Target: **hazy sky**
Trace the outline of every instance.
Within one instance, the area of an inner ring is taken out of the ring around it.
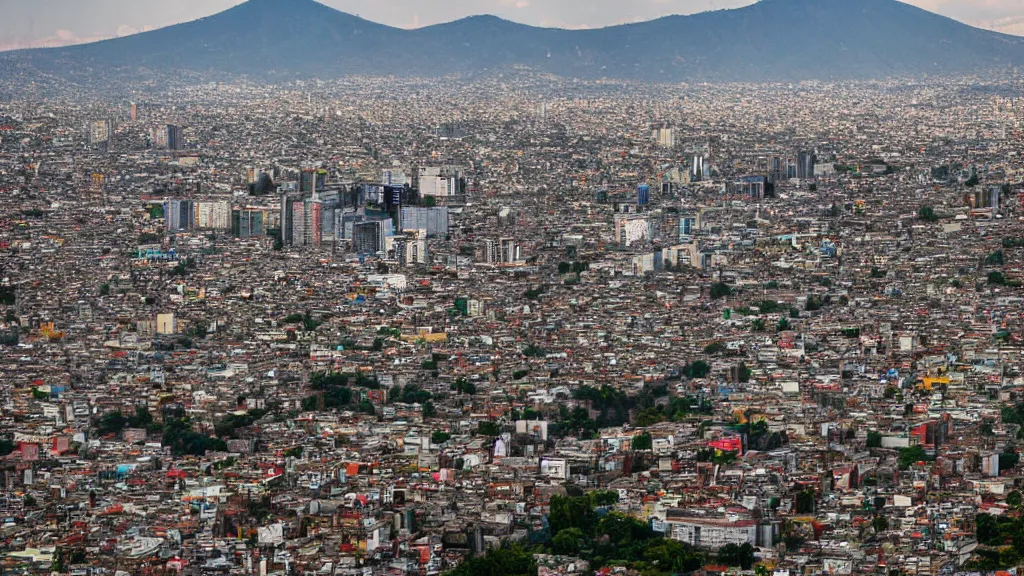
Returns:
[[[492,14],[526,24],[575,28],[594,27],[654,18],[671,14],[686,14],[715,9],[733,8],[753,3],[753,0],[319,0],[333,7],[375,21],[406,28],[428,25],[477,14]],[[242,0],[0,0],[0,50],[22,47],[63,45],[123,35],[207,16],[238,4]],[[1024,0],[905,0],[910,3],[983,28],[1024,35]]]

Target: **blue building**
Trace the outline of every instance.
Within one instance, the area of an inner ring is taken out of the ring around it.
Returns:
[[[647,184],[642,184],[637,187],[637,206],[645,206],[649,204],[650,196],[650,186]]]

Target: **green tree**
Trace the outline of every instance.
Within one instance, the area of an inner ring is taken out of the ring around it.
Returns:
[[[709,355],[713,355],[721,353],[725,351],[726,349],[725,345],[720,341],[714,341],[706,346],[704,349],[704,353]]]
[[[13,286],[0,286],[0,304],[11,306],[16,305],[16,288]]]
[[[1020,491],[1014,490],[1009,493],[1006,498],[1006,504],[1010,507],[1015,509],[1020,507],[1022,502],[1022,496]]]
[[[601,507],[614,505],[619,502],[619,495],[617,491],[609,490],[595,490],[590,492],[586,495],[592,507]]]
[[[554,495],[550,498],[548,520],[552,534],[557,535],[564,530],[574,528],[586,533],[591,533],[596,523],[596,515],[587,497],[571,497]]]
[[[136,406],[134,415],[128,418],[127,425],[132,428],[150,429],[154,424],[153,417],[146,407],[139,405],[141,406]]]
[[[226,442],[217,438],[211,438],[193,431],[191,423],[188,419],[174,419],[167,420],[164,426],[164,433],[162,439],[162,444],[171,448],[172,453],[178,456],[186,455],[201,456],[205,455],[207,451],[226,451]]]
[[[436,417],[437,413],[436,408],[432,402],[428,400],[422,404],[422,416],[424,419]]]
[[[749,382],[752,376],[752,372],[745,362],[741,362],[738,369],[738,376],[739,382],[744,383]]]
[[[128,420],[123,415],[120,410],[115,410],[104,414],[100,417],[96,424],[97,433],[101,435],[112,434],[120,434],[122,430],[127,426]]]
[[[816,496],[814,490],[806,489],[796,494],[795,506],[797,514],[809,514],[814,513]]]
[[[469,559],[450,572],[447,576],[537,576],[538,567],[531,553],[518,547],[491,549],[483,556]]]
[[[1002,272],[998,271],[993,271],[988,273],[987,278],[988,284],[1004,286],[1007,285],[1007,280],[1005,276]]]
[[[1000,471],[1009,470],[1016,468],[1020,461],[1020,457],[1018,453],[1012,449],[999,454],[999,467]]]
[[[987,514],[978,514],[975,519],[976,535],[979,543],[990,546],[997,546],[1003,544],[1004,539],[1001,535],[999,524],[995,516]]]
[[[481,421],[478,426],[478,434],[485,436],[490,436],[494,437],[501,435],[501,429],[498,423],[490,421]]]
[[[434,444],[443,444],[451,438],[451,434],[443,431],[434,431],[431,436],[431,442]]]
[[[610,512],[600,519],[596,528],[597,537],[607,536],[614,545],[619,548],[625,548],[651,538],[653,534],[648,524],[628,515],[616,512]]]
[[[783,538],[783,542],[785,543],[787,551],[796,551],[800,549],[805,542],[805,538],[796,533],[788,533]]]
[[[674,540],[662,538],[656,538],[648,542],[642,558],[647,562],[652,564],[658,569],[658,573],[691,573],[700,569],[705,564],[705,558],[703,554],[695,550],[691,546]]]
[[[900,449],[899,454],[899,465],[901,469],[906,470],[918,462],[926,461],[930,459],[927,455],[923,447],[919,445],[909,447]]]
[[[552,549],[557,554],[569,556],[578,556],[586,541],[585,535],[581,529],[575,527],[571,527],[558,532],[552,540]]]
[[[748,542],[742,545],[728,544],[719,549],[717,556],[719,561],[729,566],[738,566],[745,570],[750,570],[754,562],[754,549]]]
[[[685,366],[682,371],[685,376],[689,378],[703,378],[708,376],[711,372],[711,366],[706,362],[702,360],[699,360]]]
[[[918,214],[918,219],[929,222],[936,222],[939,220],[939,216],[935,212],[933,207],[929,205],[923,205],[919,207]]]
[[[653,445],[653,440],[650,434],[646,432],[635,436],[631,439],[631,448],[634,450],[651,450]]]
[[[733,291],[726,283],[719,282],[712,285],[710,289],[710,294],[711,298],[716,300],[721,298],[726,297],[731,295]]]
[[[713,453],[713,462],[722,466],[728,466],[737,460],[739,455],[738,451],[723,451],[720,453]]]
[[[882,435],[876,431],[872,430],[867,432],[867,448],[880,448],[882,443]]]
[[[873,518],[872,524],[873,528],[876,533],[881,533],[887,531],[889,528],[889,523],[886,517],[878,515]]]
[[[474,395],[477,391],[475,385],[464,378],[458,378],[451,384],[450,389],[460,394]]]

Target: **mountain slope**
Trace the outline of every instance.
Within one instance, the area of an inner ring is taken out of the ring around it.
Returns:
[[[190,72],[225,76],[244,75],[272,80],[309,77],[332,78],[355,74],[437,76],[523,66],[568,77],[635,79],[662,81],[787,81],[807,79],[881,78],[890,76],[955,73],[1024,65],[1024,39],[978,29],[893,0],[764,0],[746,7],[591,30],[564,30],[531,27],[484,15],[415,30],[404,30],[373,23],[308,0],[253,0],[206,18],[124,38],[57,49],[29,50],[0,54],[0,77],[5,69],[30,69],[83,82],[95,76],[121,75],[130,78],[141,73]]]

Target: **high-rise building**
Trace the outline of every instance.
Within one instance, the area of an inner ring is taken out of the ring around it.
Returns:
[[[513,238],[501,238],[499,241],[501,260],[504,263],[509,263],[518,262],[521,258],[520,246],[518,244]]]
[[[769,181],[774,183],[782,180],[785,176],[783,173],[783,168],[782,159],[777,156],[771,156],[766,159],[766,168]]]
[[[407,230],[405,234],[400,238],[396,238],[394,243],[395,259],[401,264],[406,266],[418,264],[427,264],[429,260],[427,237],[427,231],[423,229],[418,230]]]
[[[514,238],[504,237],[497,240],[488,239],[484,240],[483,247],[483,260],[488,263],[505,264],[517,262],[521,260],[521,248]]]
[[[710,169],[704,156],[697,155],[692,158],[691,171],[692,178],[698,180],[706,178],[710,175]]]
[[[449,234],[449,207],[401,207],[401,226],[403,230],[415,230],[424,229],[429,237],[437,237],[444,238]]]
[[[166,128],[167,134],[167,148],[171,150],[182,150],[185,146],[183,130],[181,127],[172,124],[168,124]]]
[[[184,231],[192,229],[195,220],[194,207],[192,200],[169,200],[164,203],[164,209],[165,227],[166,231],[172,233]]]
[[[294,208],[296,203],[300,201],[294,195],[282,194],[280,202],[280,238],[283,245],[292,245],[294,236],[295,220]]]
[[[168,132],[166,128],[154,129],[153,128],[151,136],[152,144],[155,148],[163,149],[168,147]]]
[[[700,227],[700,214],[691,214],[681,214],[679,217],[679,238],[681,242],[691,238],[695,235]]]
[[[382,171],[381,182],[384,186],[403,187],[410,183],[408,177],[404,171],[399,169],[386,169]]]
[[[747,199],[755,201],[765,198],[769,186],[769,182],[767,176],[746,176],[739,178],[727,187],[730,193],[734,195],[744,196]]]
[[[653,138],[659,147],[668,148],[673,148],[676,144],[676,131],[672,128],[660,128],[653,131]]]
[[[303,233],[303,245],[308,246],[321,247],[323,231],[322,219],[323,203],[315,193],[313,197],[305,200],[303,204],[303,214],[304,218]]]
[[[292,234],[289,244],[295,246],[301,246],[305,244],[307,224],[306,216],[305,203],[297,198],[292,204],[291,210],[292,214],[291,227]]]
[[[231,204],[227,201],[200,201],[195,203],[194,211],[195,223],[195,228],[200,229],[218,229],[225,230],[231,228]]]
[[[796,171],[796,177],[800,179],[814,179],[816,158],[813,152],[801,151],[798,155]]]
[[[392,228],[392,223],[391,219],[384,219],[355,223],[353,226],[353,235],[352,242],[354,251],[359,254],[375,254],[379,252],[387,252],[387,240]]]
[[[424,197],[449,197],[458,195],[460,191],[460,176],[457,170],[449,167],[444,168],[438,167],[430,167],[426,168],[421,168],[419,172],[419,186],[420,194]]]
[[[98,120],[90,123],[89,128],[89,143],[94,146],[107,143],[110,141],[112,134],[111,124],[109,120]]]
[[[498,243],[490,239],[485,239],[483,243],[483,260],[487,263],[498,263],[501,261],[500,246]]]
[[[174,313],[166,313],[164,314],[158,314],[156,318],[156,333],[162,335],[171,335],[177,333],[177,322]]]
[[[637,206],[645,206],[649,204],[650,198],[650,186],[647,184],[642,184],[637,187]]]
[[[300,173],[299,188],[299,192],[309,194],[316,192],[322,191],[326,185],[327,179],[327,174],[325,170],[309,169],[305,169]]]
[[[232,212],[232,232],[233,236],[241,238],[261,237],[266,235],[266,227],[268,218],[268,214],[264,211],[260,210],[236,210]]]
[[[625,247],[651,239],[651,233],[649,221],[645,217],[635,214],[615,214],[615,239],[618,244]]]
[[[133,101],[130,106],[130,118],[133,122],[137,120],[137,104]]]
[[[351,240],[353,236],[354,225],[358,223],[366,220],[365,215],[355,212],[347,212],[340,210],[336,210],[334,215],[335,221],[335,239]]]

